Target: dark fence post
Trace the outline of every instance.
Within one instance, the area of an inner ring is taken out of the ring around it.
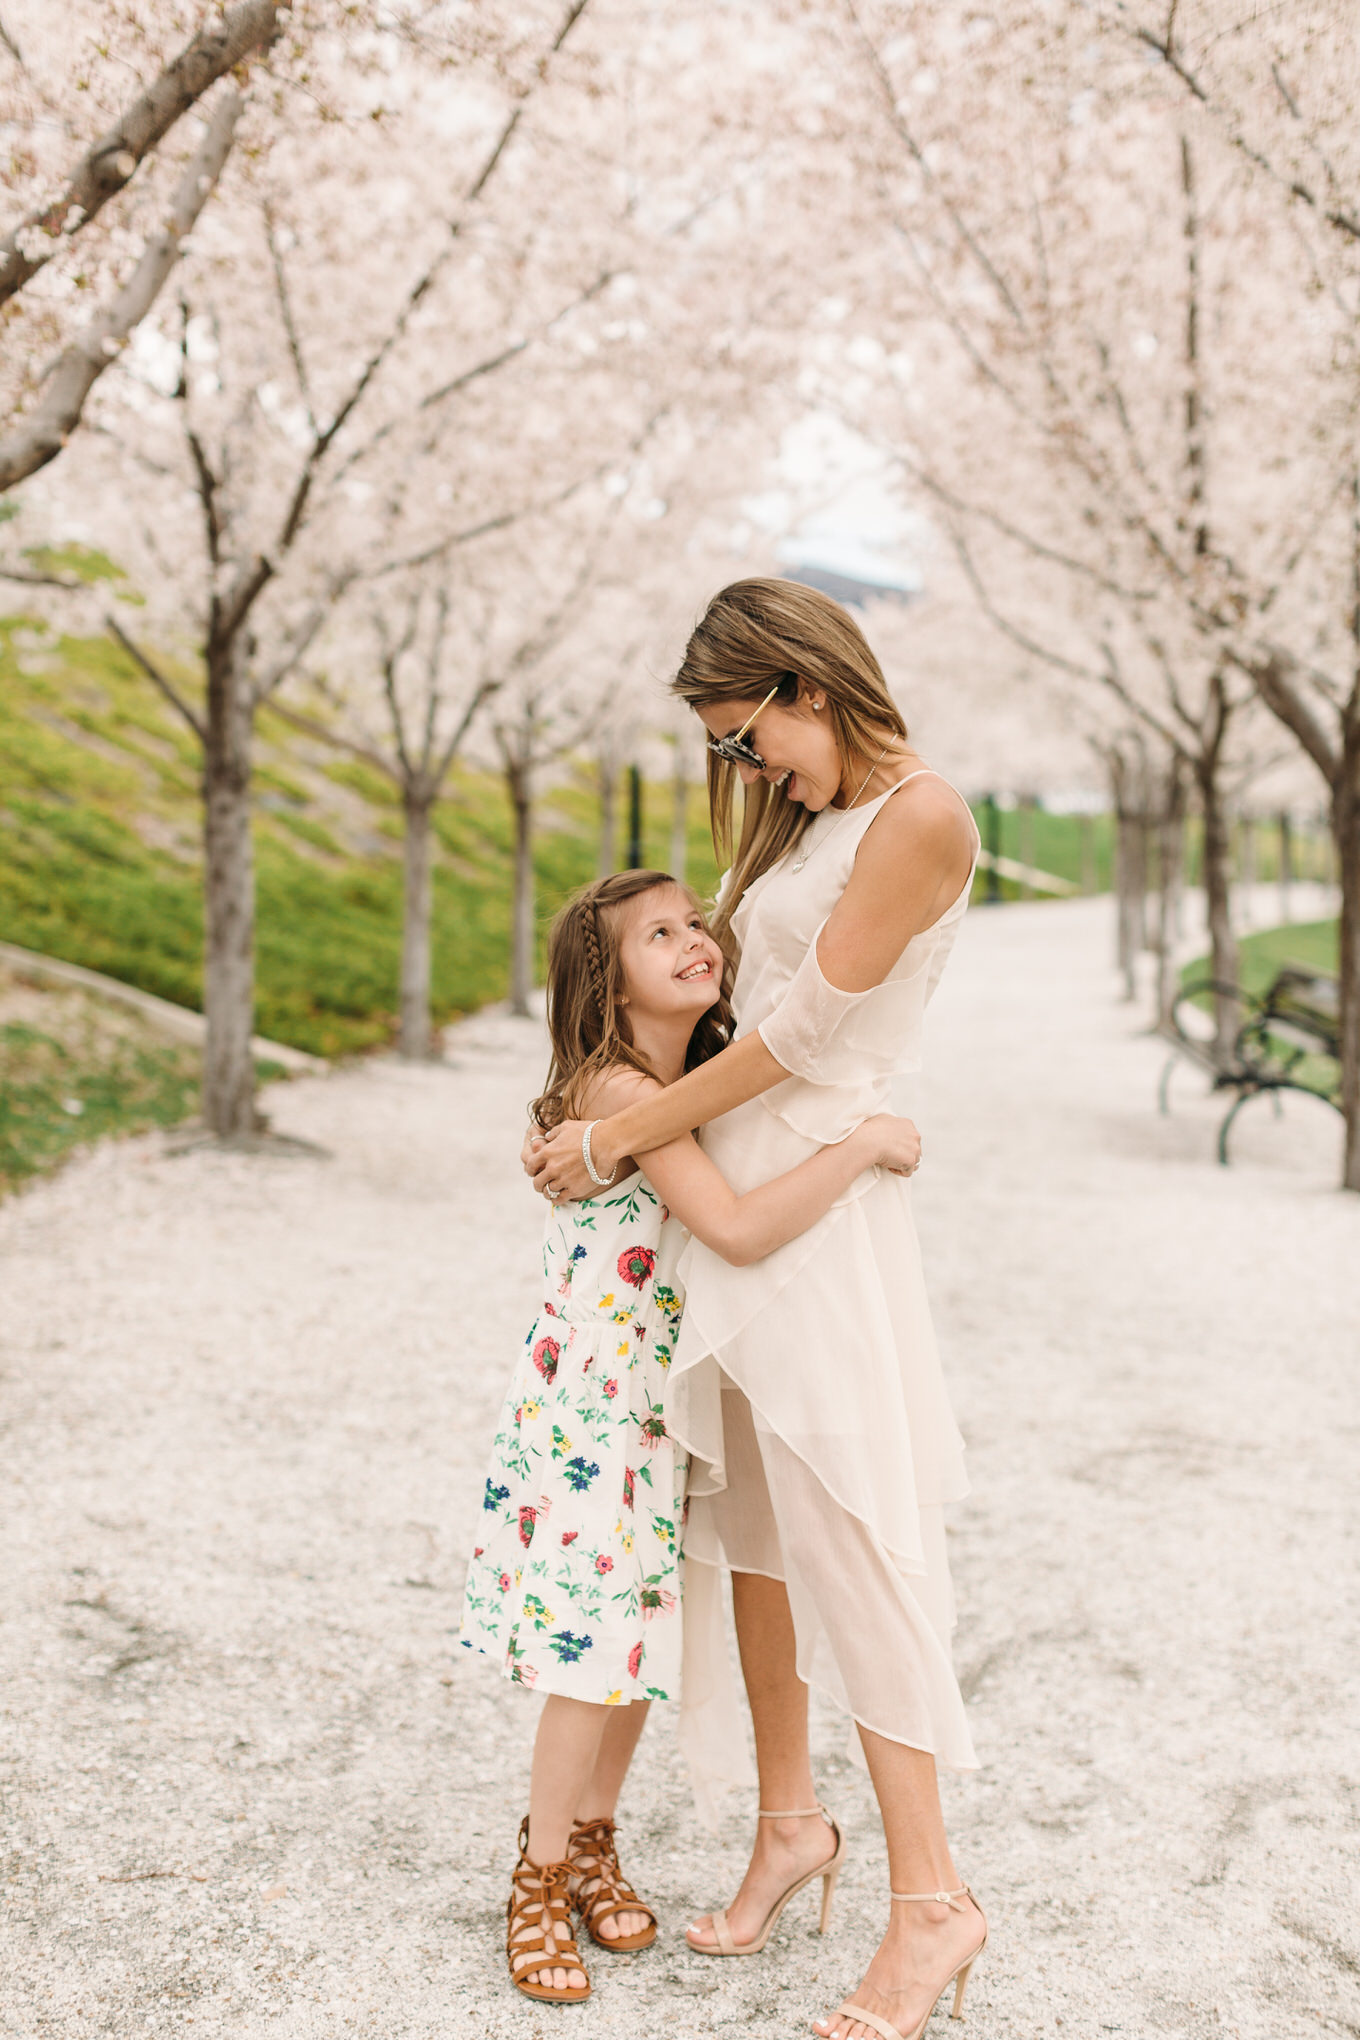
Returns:
[[[641,869],[643,864],[642,847],[642,787],[639,767],[635,764],[629,767],[629,834],[626,865],[626,869]]]
[[[1288,810],[1281,810],[1279,817],[1279,840],[1278,877],[1280,901],[1280,917],[1282,922],[1288,923],[1291,916],[1291,889],[1293,877],[1293,849],[1291,816]]]
[[[1000,813],[995,794],[990,792],[983,797],[984,824],[983,837],[991,861],[987,872],[985,897],[986,903],[1000,903],[1002,896],[1000,876],[995,863],[1000,854]]]

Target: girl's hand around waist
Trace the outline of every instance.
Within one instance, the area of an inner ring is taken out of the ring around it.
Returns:
[[[867,1155],[866,1166],[876,1165],[903,1176],[910,1176],[918,1168],[921,1157],[921,1142],[918,1130],[911,1120],[880,1113],[865,1121],[852,1138],[863,1140]]]

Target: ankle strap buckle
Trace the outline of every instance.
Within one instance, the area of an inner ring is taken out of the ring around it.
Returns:
[[[962,1911],[963,1907],[957,1904],[957,1900],[965,1896],[972,1897],[970,1888],[964,1885],[951,1892],[940,1891],[924,1893],[901,1893],[890,1890],[890,1898],[895,1902],[929,1902],[947,1905],[952,1909]]]

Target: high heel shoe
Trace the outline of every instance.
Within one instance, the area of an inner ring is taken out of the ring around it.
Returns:
[[[841,2005],[834,2017],[857,2021],[867,2026],[883,2040],[921,2040],[932,2014],[952,1982],[955,1986],[955,1999],[949,2016],[954,2019],[961,2017],[965,1988],[974,1963],[986,1944],[989,1932],[983,1915],[983,1935],[976,1948],[945,1980],[935,1999],[910,2034],[906,2034],[879,2016],[850,2002]],[[919,1894],[889,1893],[893,1902],[931,1902],[944,1904],[960,1912],[965,1909],[956,1902],[965,1896],[972,1900],[981,1917],[981,1910],[968,1885],[954,1891]]]
[[[694,1952],[729,1957],[753,1956],[763,1951],[785,1907],[798,1892],[818,1877],[822,1878],[823,1892],[818,1932],[825,1934],[827,1930],[835,1887],[845,1855],[845,1842],[837,1823],[821,1803],[812,1808],[781,1812],[758,1810],[758,1819],[788,1819],[820,1816],[830,1828],[836,1840],[836,1849],[829,1859],[798,1877],[775,1901],[753,1940],[739,1944],[733,1941],[725,1909],[716,1910],[711,1917],[716,1946],[708,1946],[688,1941]]]

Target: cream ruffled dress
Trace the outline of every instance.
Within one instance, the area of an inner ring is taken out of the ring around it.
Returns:
[[[671,1436],[691,1454],[681,1735],[701,1805],[714,1809],[713,1785],[748,1777],[722,1611],[721,1568],[761,1572],[786,1579],[797,1632],[800,1676],[826,1690],[862,1724],[964,1770],[977,1762],[950,1654],[953,1608],[941,1509],[967,1492],[961,1439],[946,1397],[921,1268],[908,1180],[877,1169],[865,1172],[820,1222],[752,1267],[733,1267],[693,1238],[677,1270],[687,1299],[664,1405]],[[882,985],[848,994],[828,984],[816,959],[817,936],[846,887],[861,839],[896,787],[859,809],[822,811],[792,850],[746,891],[732,922],[742,952],[734,993],[738,1038],[757,1029],[790,1078],[705,1127],[702,1145],[738,1193],[767,1182],[893,1103],[894,1080],[920,1068],[924,1014],[965,914],[973,876],[941,919],[911,942]]]

